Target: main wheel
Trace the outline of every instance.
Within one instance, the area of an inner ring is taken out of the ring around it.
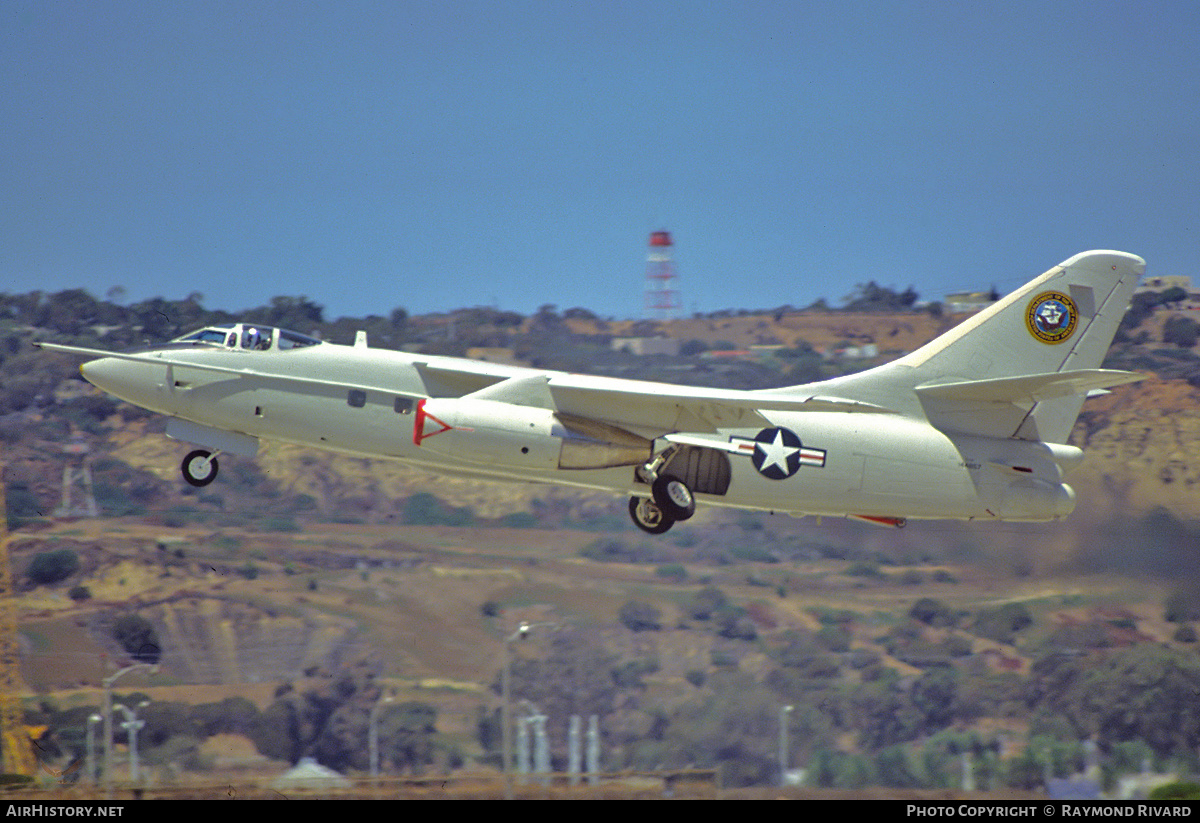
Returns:
[[[203,487],[208,485],[216,478],[219,468],[218,460],[209,452],[204,450],[196,450],[189,453],[184,459],[181,466],[183,476],[187,483],[195,487]]]
[[[651,534],[661,534],[669,530],[675,521],[662,510],[655,501],[645,498],[631,497],[629,501],[629,509],[632,520],[637,527]]]
[[[654,482],[652,486],[653,499],[668,517],[675,521],[683,521],[689,519],[695,513],[695,501],[694,496],[689,487],[681,480],[670,475],[661,475]]]

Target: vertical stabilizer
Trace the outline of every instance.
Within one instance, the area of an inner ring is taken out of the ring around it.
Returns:
[[[933,341],[895,362],[913,367],[929,380],[951,378],[983,379],[1094,368],[1100,367],[1146,264],[1140,257],[1118,251],[1091,251],[1075,255]]]
[[[929,343],[890,364],[828,383],[831,392],[874,401],[881,394],[913,389],[928,420],[942,430],[993,437],[1012,437],[1056,443],[1065,443],[1089,389],[1128,381],[1127,373],[1099,372],[1101,365],[1146,265],[1142,257],[1118,251],[1087,251],[1071,257]]]

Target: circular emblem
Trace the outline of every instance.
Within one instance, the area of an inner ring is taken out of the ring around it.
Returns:
[[[1072,336],[1078,321],[1078,313],[1075,303],[1068,295],[1058,292],[1043,292],[1031,300],[1026,311],[1026,324],[1031,334],[1043,343],[1054,344],[1062,342]]]
[[[769,479],[779,480],[786,479],[797,472],[801,464],[801,441],[795,433],[785,428],[765,428],[754,439],[756,444],[752,458],[753,465],[758,472]]]

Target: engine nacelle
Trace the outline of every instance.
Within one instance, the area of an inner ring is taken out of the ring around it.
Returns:
[[[1075,509],[1075,493],[1069,485],[1061,483],[1055,484],[1037,478],[1028,478],[1010,482],[1002,493],[999,515],[1001,519],[1008,520],[1046,521],[1059,519],[1070,514]]]
[[[520,469],[594,469],[645,463],[651,455],[652,441],[611,425],[559,414],[552,410],[470,397],[464,398],[431,398],[419,401],[414,419],[413,444],[443,456],[466,462]]]

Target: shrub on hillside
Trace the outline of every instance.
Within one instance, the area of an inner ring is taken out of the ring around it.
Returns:
[[[115,621],[112,631],[113,636],[136,662],[154,664],[158,662],[161,655],[161,648],[159,639],[153,626],[149,621],[139,615],[131,614],[122,616]]]
[[[63,580],[74,574],[79,569],[79,560],[75,552],[69,549],[62,549],[54,551],[38,553],[33,559],[26,572],[28,578],[36,585],[49,585]]]

